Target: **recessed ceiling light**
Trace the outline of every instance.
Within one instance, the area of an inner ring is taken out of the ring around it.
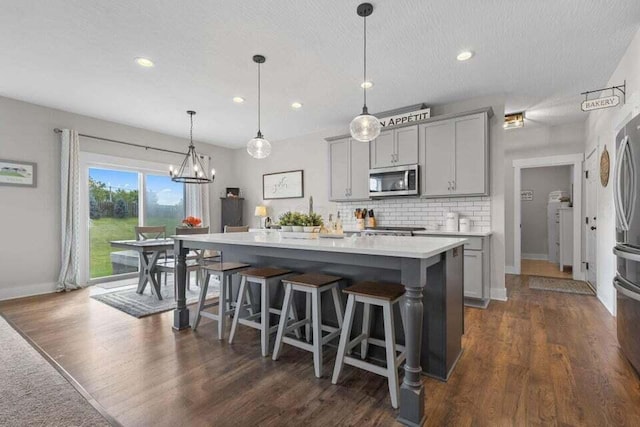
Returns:
[[[139,65],[143,67],[149,68],[154,66],[154,62],[150,59],[142,57],[137,57],[136,59],[135,57],[135,62]]]
[[[474,56],[474,53],[471,51],[461,51],[457,56],[457,60],[460,61],[466,61],[470,59]]]
[[[366,89],[370,89],[374,85],[372,81],[365,81],[360,84],[361,88]]]
[[[294,109],[298,109],[302,108],[302,104],[299,102],[293,102],[291,105],[292,108]]]
[[[238,103],[239,104],[244,102],[245,100],[244,98],[239,96],[235,96],[234,98],[233,96],[233,101],[234,103]]]

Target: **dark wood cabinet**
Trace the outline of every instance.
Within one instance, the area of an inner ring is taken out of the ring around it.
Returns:
[[[225,225],[232,226],[240,226],[244,225],[243,220],[243,212],[244,198],[234,198],[226,197],[221,199],[221,232],[223,232]]]

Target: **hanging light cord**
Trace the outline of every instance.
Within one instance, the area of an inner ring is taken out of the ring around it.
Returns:
[[[190,146],[193,147],[193,114],[189,114],[190,116]]]
[[[367,70],[366,66],[367,62],[366,60],[367,42],[366,20],[366,16],[364,16],[364,59],[363,72],[364,76],[363,87],[364,100],[363,113],[367,113],[366,98],[366,92]]]
[[[260,138],[262,137],[261,130],[261,81],[260,68],[261,64],[259,62],[258,65],[258,137]]]

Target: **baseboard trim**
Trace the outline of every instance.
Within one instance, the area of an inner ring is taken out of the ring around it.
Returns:
[[[49,283],[44,283],[24,285],[18,287],[0,288],[0,301],[9,300],[46,294],[52,293],[56,292],[56,283],[51,282]]]
[[[515,266],[505,266],[505,274],[514,274],[512,275],[518,274],[518,273],[515,268]]]
[[[522,259],[533,260],[541,260],[548,261],[549,257],[548,258],[548,254],[532,253],[522,253],[521,257]]]
[[[506,301],[508,300],[507,296],[507,292],[506,288],[491,288],[491,299],[493,300]]]

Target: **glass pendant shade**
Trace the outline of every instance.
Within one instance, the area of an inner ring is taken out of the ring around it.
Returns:
[[[381,125],[379,121],[375,116],[368,114],[361,114],[353,119],[350,124],[350,132],[352,137],[357,140],[363,142],[368,142],[377,138],[381,131]]]
[[[247,143],[247,150],[248,154],[257,159],[263,159],[269,156],[271,152],[271,146],[270,142],[262,137],[262,135],[258,135]]]

